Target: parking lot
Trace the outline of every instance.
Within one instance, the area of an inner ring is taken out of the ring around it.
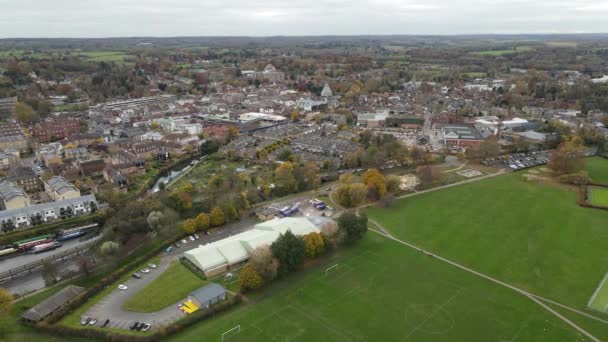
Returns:
[[[274,203],[258,210],[258,217],[262,219],[270,219],[273,217],[284,217],[291,216],[289,217],[308,216],[322,216],[331,217],[335,211],[331,206],[317,198],[311,197],[307,197],[305,198],[299,198],[291,200]],[[260,213],[263,213],[264,218],[260,217]]]
[[[127,286],[125,290],[114,288],[111,293],[104,297],[80,317],[81,320],[88,318],[99,320],[95,326],[100,326],[106,319],[110,319],[107,327],[119,329],[128,329],[133,322],[143,322],[151,324],[150,330],[154,330],[173,323],[185,315],[177,308],[183,299],[159,311],[150,313],[142,313],[130,312],[122,309],[122,304],[162,274],[168,268],[172,261],[178,260],[186,251],[211,242],[217,241],[252,228],[255,220],[248,218],[244,218],[240,221],[218,228],[212,229],[208,235],[200,234],[200,239],[193,241],[186,237],[185,242],[179,241],[180,248],[173,246],[170,252],[162,252],[160,262],[156,268],[151,268],[149,273],[140,273],[141,279],[130,278],[122,284]]]
[[[523,153],[516,153],[502,156],[495,158],[484,159],[483,164],[487,166],[498,167],[505,167],[514,170],[518,170],[541,165],[545,165],[551,157],[552,150],[546,150],[542,151],[538,151]]]

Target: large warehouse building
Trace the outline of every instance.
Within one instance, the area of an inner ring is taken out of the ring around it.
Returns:
[[[320,227],[325,224],[335,224],[332,220],[321,217],[289,217],[285,218],[276,218],[256,225],[251,230],[193,249],[184,253],[184,257],[204,272],[207,277],[222,273],[247,261],[251,252],[259,247],[272,244],[279,236],[289,230],[295,235],[301,236],[316,232],[320,232]]]

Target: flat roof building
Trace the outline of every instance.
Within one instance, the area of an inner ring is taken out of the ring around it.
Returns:
[[[316,232],[320,232],[320,226],[328,222],[333,222],[332,220],[320,217],[289,217],[285,218],[277,218],[255,225],[253,229],[244,232],[209,244],[200,246],[184,253],[184,257],[197,267],[203,271],[207,276],[211,276],[222,273],[228,270],[232,267],[240,265],[248,260],[250,255],[256,248],[264,246],[271,245],[280,235],[285,233],[289,230],[295,235],[301,236]]]

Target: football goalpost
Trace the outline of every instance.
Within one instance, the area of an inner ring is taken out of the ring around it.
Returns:
[[[336,265],[331,266],[326,269],[325,273],[326,277],[333,269],[334,271],[338,269],[339,264],[334,264]]]
[[[222,333],[221,340],[223,341],[239,333],[240,333],[241,327],[242,326],[238,325],[234,327],[226,331],[227,332]]]

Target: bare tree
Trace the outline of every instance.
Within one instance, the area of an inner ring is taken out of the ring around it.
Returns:
[[[272,280],[276,277],[279,264],[278,260],[273,256],[270,246],[263,246],[255,249],[252,253],[250,258],[249,263],[255,272],[261,276],[264,282],[268,282]]]

